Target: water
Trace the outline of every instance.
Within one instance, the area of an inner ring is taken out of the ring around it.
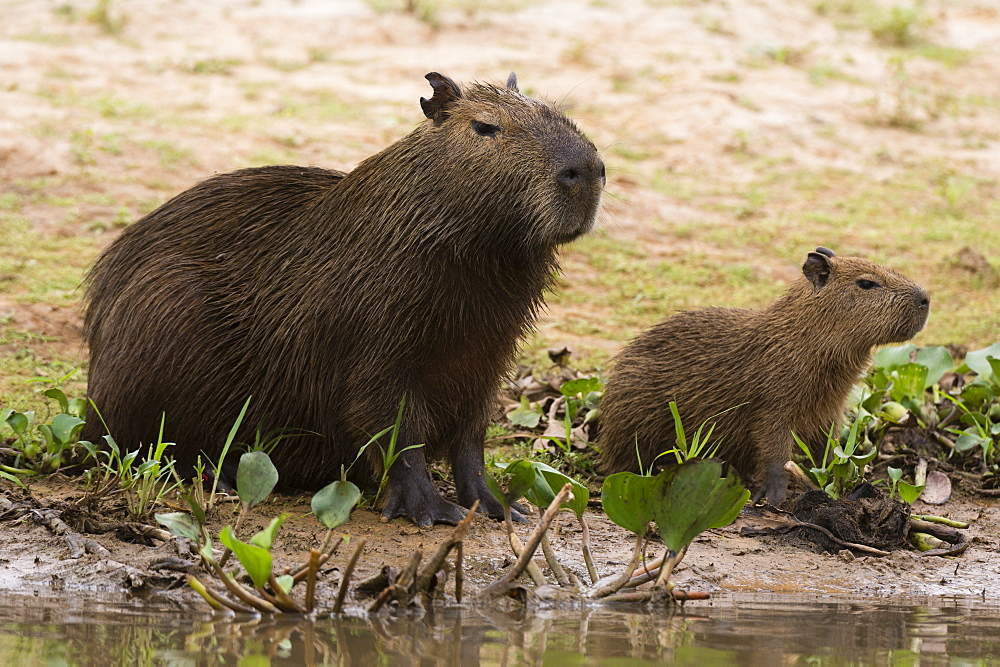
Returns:
[[[739,594],[723,594],[709,602],[689,603],[683,612],[671,615],[634,608],[581,608],[533,612],[442,608],[418,616],[330,619],[311,622],[298,619],[230,618],[144,602],[0,597],[0,665],[171,665],[450,664],[474,665],[567,664],[633,665],[642,663],[771,665],[788,664],[852,665],[1000,664],[1000,607],[975,598],[936,598],[902,603],[898,600]]]

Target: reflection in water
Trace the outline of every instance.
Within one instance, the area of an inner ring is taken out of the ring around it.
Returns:
[[[328,664],[523,664],[675,662],[681,664],[719,663],[765,665],[807,662],[814,664],[910,664],[961,660],[965,664],[995,664],[1000,658],[1000,609],[973,598],[933,599],[905,605],[894,601],[742,594],[721,596],[708,603],[691,604],[674,616],[631,608],[579,608],[528,612],[462,608],[434,609],[423,614],[319,620],[250,618],[236,619],[134,601],[124,605],[89,598],[80,600],[0,597],[0,665],[68,664],[73,665],[190,665],[213,664],[293,665]]]

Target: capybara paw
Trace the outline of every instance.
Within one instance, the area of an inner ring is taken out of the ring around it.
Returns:
[[[390,491],[382,516],[382,520],[386,521],[399,517],[409,518],[419,526],[426,527],[435,524],[457,525],[467,515],[467,510],[442,498],[435,490],[430,494],[422,494],[413,488],[395,493]]]
[[[760,501],[766,499],[768,503],[774,506],[778,506],[787,497],[788,473],[782,467],[769,469],[765,474],[763,478],[763,482],[751,500],[751,504],[754,505]]]

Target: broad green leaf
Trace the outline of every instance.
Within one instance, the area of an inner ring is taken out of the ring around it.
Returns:
[[[897,490],[901,499],[910,506],[917,500],[924,489],[926,485],[915,486],[904,481],[900,481],[897,486]]]
[[[187,538],[197,544],[201,537],[201,532],[198,524],[190,515],[184,512],[174,512],[170,513],[154,514],[156,521],[168,529],[175,536]]]
[[[311,504],[312,510],[318,519],[329,529],[333,529],[345,523],[349,518],[351,511],[360,499],[361,495],[360,491],[356,485],[348,481],[335,481],[319,491],[313,496]]]
[[[646,498],[651,507],[658,531],[667,547],[674,552],[679,552],[704,530],[725,525],[732,522],[749,499],[749,493],[736,476],[721,477],[722,465],[718,460],[696,459],[665,470],[653,478],[654,485],[646,489]]]
[[[569,397],[581,394],[586,394],[600,390],[602,386],[601,380],[595,377],[593,378],[580,378],[563,383],[560,388],[560,391],[563,396]]]
[[[947,348],[940,346],[929,346],[918,350],[916,356],[916,363],[925,366],[928,370],[924,389],[931,387],[940,380],[943,375],[954,367],[954,360]]]
[[[271,550],[276,532],[285,521],[293,515],[290,513],[283,513],[277,517],[273,518],[265,528],[257,533],[250,539],[250,543],[267,550]]]
[[[978,409],[983,405],[993,400],[994,396],[994,392],[989,382],[985,380],[977,380],[968,384],[963,387],[960,396],[961,401],[970,409]]]
[[[955,440],[955,451],[961,453],[965,453],[975,449],[980,446],[985,447],[985,442],[983,438],[977,434],[967,433],[963,433]]]
[[[29,425],[29,418],[24,413],[14,412],[8,416],[5,421],[11,427],[16,435],[23,436]]]
[[[897,402],[905,398],[920,399],[924,392],[928,375],[928,370],[925,366],[915,363],[907,363],[897,367],[895,371],[896,375],[891,393],[892,399]]]
[[[222,530],[219,537],[223,544],[234,553],[254,583],[259,588],[263,588],[268,581],[272,570],[272,556],[268,550],[252,544],[243,543],[235,537],[231,526],[227,525]]]
[[[887,466],[887,473],[890,478],[893,482],[897,482],[901,479],[902,475],[902,470],[891,466]]]
[[[573,500],[562,505],[571,510],[579,516],[585,511],[589,498],[589,493],[583,485],[550,466],[540,462],[531,462],[532,467],[537,471],[534,485],[525,493],[525,497],[534,505],[544,508],[551,504],[559,490],[568,482],[572,485]]]
[[[278,480],[278,473],[267,453],[262,451],[246,452],[241,457],[237,472],[237,492],[242,502],[249,507],[253,507],[265,499],[274,488]]]
[[[81,418],[85,418],[88,404],[86,399],[82,398],[74,398],[68,402],[66,412]]]
[[[60,406],[62,413],[69,413],[68,401],[63,391],[57,387],[53,387],[44,391],[42,395],[57,400]]]
[[[982,378],[988,380],[993,372],[993,369],[987,358],[992,357],[995,359],[1000,359],[1000,341],[986,348],[970,352],[966,355],[965,364]],[[1000,375],[994,380],[1000,382]]]
[[[539,423],[542,415],[539,409],[531,407],[527,397],[522,396],[520,402],[520,407],[510,413],[508,417],[513,425],[525,428],[535,428]]]
[[[507,489],[505,495],[507,505],[515,502],[522,497],[535,485],[536,469],[532,466],[532,462],[522,459],[520,459],[504,466],[504,472],[510,475],[507,484]]]
[[[50,425],[48,424],[40,424],[37,430],[42,436],[48,450],[53,452],[59,445],[59,444]]]
[[[874,367],[883,369],[888,373],[900,366],[910,362],[910,355],[918,347],[913,344],[904,344],[906,345],[887,347],[882,349],[874,356]]]
[[[75,441],[80,428],[85,424],[84,420],[70,414],[63,413],[55,416],[51,423],[52,432],[59,441],[63,444],[69,444]]]
[[[652,487],[656,478],[638,475],[630,472],[619,472],[607,477],[602,486],[602,506],[609,520],[635,534],[643,534],[653,517],[653,511],[646,500],[647,490]]]

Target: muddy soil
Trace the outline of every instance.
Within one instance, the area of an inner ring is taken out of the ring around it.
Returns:
[[[852,3],[788,3],[783,1],[578,3],[572,0],[475,2],[417,2],[435,11],[401,13],[392,2],[293,0],[51,3],[33,0],[4,4],[0,41],[0,193],[19,196],[20,215],[45,239],[81,238],[82,267],[126,222],[210,174],[252,164],[291,162],[346,169],[405,133],[416,121],[416,98],[429,92],[422,75],[436,69],[462,80],[503,77],[515,69],[527,93],[566,99],[573,115],[600,146],[632,161],[611,173],[602,224],[608,237],[640,241],[650,256],[666,261],[690,252],[722,257],[728,250],[691,233],[686,224],[716,222],[720,232],[743,221],[726,213],[730,197],[720,190],[717,208],[693,209],[655,184],[664,166],[675,174],[714,174],[723,188],[753,179],[747,155],[776,155],[783,170],[825,167],[862,173],[876,183],[924,160],[958,161],[992,184],[1000,175],[995,101],[1000,80],[1000,8],[993,2],[926,2],[933,43],[975,53],[957,77],[933,57],[908,60],[903,75],[865,30],[837,30],[838,11]],[[924,557],[904,549],[886,557],[824,552],[802,534],[743,537],[749,517],[695,541],[675,579],[691,589],[878,595],[1000,595],[993,583],[1000,574],[1000,504],[960,491],[947,505],[914,509],[969,521],[970,548],[959,558]],[[88,535],[109,552],[70,558],[67,544],[28,514],[1,525],[0,589],[149,593],[196,602],[174,573],[149,568],[151,562],[176,553],[172,543],[131,544],[110,533]],[[31,350],[38,360],[83,361],[78,293],[47,293],[43,304],[3,289],[11,276],[0,275],[0,323],[41,337]],[[360,509],[343,530],[369,540],[358,578],[374,573],[383,563],[400,566],[416,547],[433,548],[450,529],[380,521],[372,510]],[[611,321],[609,307],[579,299],[554,305],[544,315],[538,331],[547,339],[612,355],[623,336],[609,337],[567,323]],[[470,589],[497,577],[509,559],[501,525],[477,518],[465,546]],[[631,545],[624,532],[596,512],[590,517],[597,567],[603,575],[625,566]],[[275,550],[279,565],[298,563],[325,532],[311,516],[287,522]],[[73,482],[56,478],[31,482],[32,494],[45,505],[60,506],[76,494]],[[283,510],[306,515],[309,497],[279,497],[253,510],[258,527]],[[770,280],[788,281],[796,267],[754,251],[742,258]],[[582,577],[576,528],[566,521],[555,547]],[[586,284],[589,266],[569,248],[564,261],[567,282]],[[2,481],[3,495],[16,504],[23,494]],[[832,79],[820,88],[809,81],[813,75]],[[974,113],[953,112],[965,103],[977,105]],[[854,239],[864,249],[874,240]]]
[[[673,580],[683,588],[706,592],[762,592],[878,596],[977,596],[996,602],[1000,593],[993,584],[1000,573],[1000,502],[991,498],[961,497],[935,507],[917,501],[913,512],[943,515],[972,524],[963,532],[971,544],[962,556],[951,558],[934,557],[903,549],[882,558],[847,549],[825,550],[810,529],[797,529],[784,534],[745,535],[765,523],[748,511],[730,527],[706,532],[694,541]],[[0,561],[0,589],[28,593],[65,592],[164,596],[186,604],[202,604],[184,584],[182,574],[157,567],[165,559],[190,555],[178,552],[176,542],[137,538],[136,529],[84,534],[108,551],[93,549],[74,559],[66,539],[42,524],[38,510],[2,523],[4,546]],[[357,570],[355,582],[376,574],[384,564],[400,570],[417,548],[429,554],[452,530],[444,525],[423,530],[401,519],[383,524],[375,511],[361,507],[341,529],[355,539],[364,536],[368,544]],[[320,544],[326,531],[308,512],[309,496],[275,496],[253,510],[244,527],[244,539],[284,511],[296,516],[284,524],[274,547],[275,562],[282,568],[304,563],[310,549]],[[501,524],[478,516],[464,542],[466,591],[474,591],[497,579],[513,559]],[[631,554],[632,537],[595,510],[587,513],[599,577],[622,571]],[[84,525],[70,503],[81,495],[73,479],[52,478],[32,485],[32,494],[44,505],[63,510],[63,517],[72,529],[83,531]],[[576,521],[562,520],[552,539],[561,563],[586,581],[586,569],[579,549],[581,533]],[[346,548],[326,568],[317,599],[331,602],[348,555]],[[235,503],[223,503],[213,520],[213,534],[235,518]],[[112,503],[97,514],[103,519],[126,518]],[[652,537],[645,552],[651,560],[662,553],[662,544]],[[6,492],[6,498],[17,504],[25,502],[23,492]],[[531,526],[518,526],[522,542],[527,539]],[[535,560],[548,573],[541,553]]]

